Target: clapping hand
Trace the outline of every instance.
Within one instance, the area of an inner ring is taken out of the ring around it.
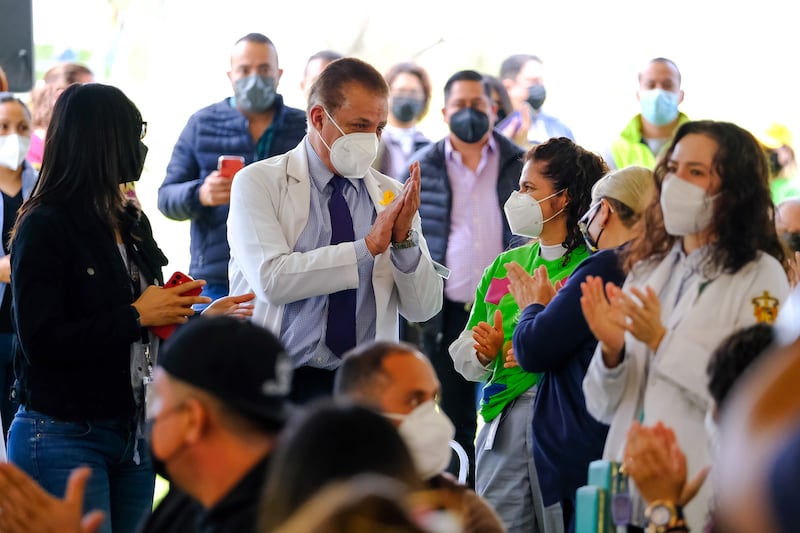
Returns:
[[[51,495],[40,486],[27,474],[11,463],[0,463],[0,530],[4,533],[21,533],[34,531],[38,533],[92,533],[98,531],[104,519],[104,514],[99,511],[90,512],[84,516],[82,508],[87,483],[91,473],[90,468],[84,467],[73,470],[67,483],[65,498],[60,499]]]
[[[593,334],[601,344],[604,361],[607,367],[612,368],[620,364],[622,352],[624,346],[625,318],[617,305],[612,305],[611,301],[621,293],[620,289],[612,283],[607,283],[604,291],[602,278],[592,276],[587,276],[585,281],[581,283],[582,295],[580,301],[582,310],[587,323]]]
[[[514,368],[519,366],[515,354],[513,347],[512,345],[508,349],[505,355],[504,368]]]
[[[634,422],[628,432],[623,464],[626,472],[633,480],[645,501],[667,500],[682,506],[687,504],[697,493],[708,475],[709,467],[702,469],[692,480],[687,482],[687,460],[677,441],[674,432],[659,422],[654,427],[646,427]]]
[[[501,349],[504,341],[503,322],[502,312],[499,309],[495,311],[494,320],[494,326],[482,321],[473,327],[473,339],[475,342],[474,347],[479,361],[485,366],[495,360]]]
[[[509,280],[509,290],[514,298],[520,310],[534,303],[546,306],[556,294],[556,289],[551,283],[545,266],[541,266],[534,271],[533,274],[528,274],[517,262],[511,262],[504,265],[506,269]]]
[[[406,180],[402,194],[402,207],[399,212],[395,221],[393,229],[393,242],[399,242],[404,241],[412,227],[414,217],[419,208],[420,202],[421,179],[419,162],[415,161],[409,166],[410,177]]]
[[[619,291],[617,301],[622,312],[626,316],[625,328],[636,338],[650,347],[652,351],[656,351],[666,332],[661,320],[660,302],[654,290],[649,286],[643,291],[635,287],[630,288],[630,292],[638,299],[640,304],[622,291]]]

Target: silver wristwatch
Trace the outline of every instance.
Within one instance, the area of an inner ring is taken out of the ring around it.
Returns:
[[[405,249],[414,247],[418,245],[418,234],[416,230],[412,228],[409,231],[405,240],[391,243],[392,248],[397,250],[401,249]]]

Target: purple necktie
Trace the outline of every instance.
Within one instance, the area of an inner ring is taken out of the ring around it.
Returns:
[[[335,355],[339,357],[356,345],[356,289],[347,289],[329,295],[327,318],[326,344]],[[331,245],[347,242],[355,241],[352,217],[343,193],[344,187],[348,185],[348,180],[335,174],[330,183],[333,189],[328,205],[331,224]]]

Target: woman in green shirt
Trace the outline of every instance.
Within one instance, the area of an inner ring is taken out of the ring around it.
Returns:
[[[512,233],[533,239],[529,243],[502,253],[484,272],[466,328],[450,348],[455,367],[465,378],[477,381],[486,380],[480,412],[485,422],[476,440],[476,491],[493,505],[509,531],[551,531],[543,522],[543,508],[534,465],[531,439],[533,407],[539,374],[526,373],[506,358],[521,310],[509,288],[508,269],[521,269],[532,275],[539,269],[545,269],[549,278],[559,286],[588,254],[577,222],[590,206],[592,185],[608,170],[603,159],[565,138],[557,138],[533,147],[526,153],[519,191],[512,194],[504,208]],[[560,517],[555,515],[552,520],[561,528]]]

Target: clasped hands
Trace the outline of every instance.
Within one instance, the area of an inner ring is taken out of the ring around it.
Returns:
[[[604,288],[602,279],[595,276],[588,276],[581,285],[582,295],[580,302],[584,316],[592,332],[601,344],[605,365],[612,368],[620,363],[624,344],[624,334],[627,330],[637,339],[647,345],[652,351],[656,351],[666,332],[661,320],[660,302],[654,290],[649,286],[642,290],[635,287],[630,287],[630,294],[626,294],[622,289],[612,283],[606,283]]]
[[[415,162],[410,165],[410,177],[406,180],[402,192],[394,198],[387,208],[379,212],[371,229],[365,238],[367,247],[373,257],[386,251],[391,242],[400,242],[405,241],[412,226],[413,220],[420,204],[420,186],[421,182],[419,162]]]

